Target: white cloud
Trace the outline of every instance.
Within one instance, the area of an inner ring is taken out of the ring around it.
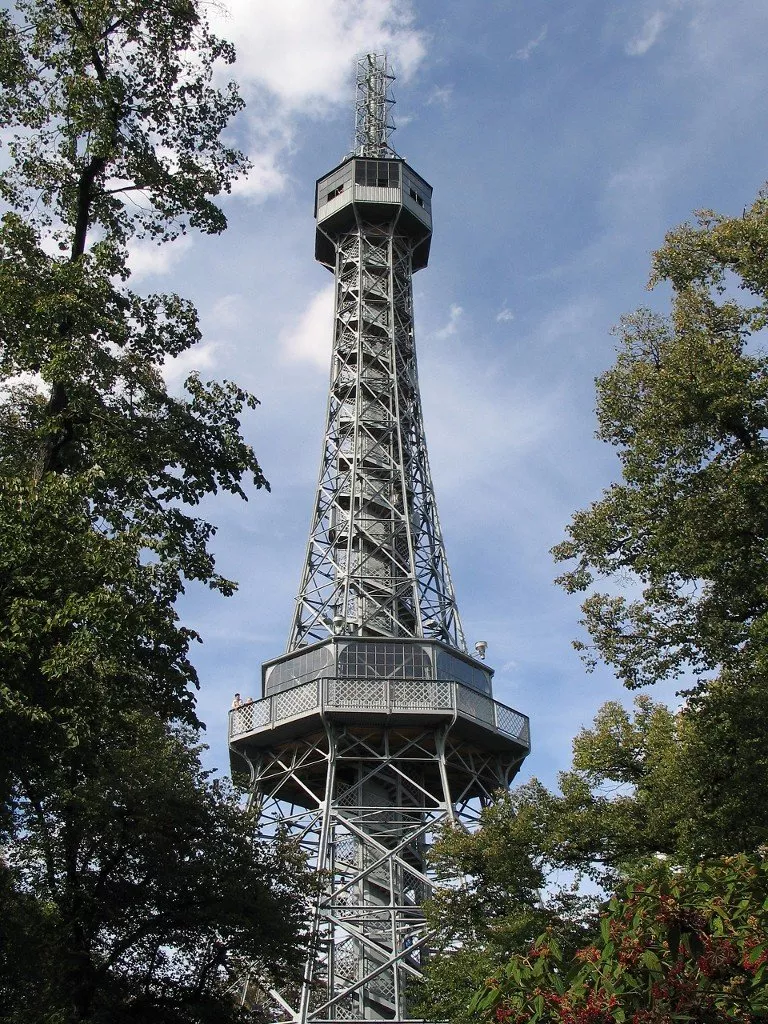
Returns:
[[[423,392],[428,443],[440,496],[453,491],[463,495],[472,495],[479,505],[487,509],[496,502],[514,507],[519,499],[510,495],[529,472],[529,462],[538,463],[538,454],[546,447],[561,425],[568,399],[559,385],[547,393],[534,393],[526,380],[509,380],[506,368],[496,363],[488,365],[454,341],[445,363],[434,366]]]
[[[407,79],[423,57],[425,48],[422,34],[414,29],[410,0],[359,0],[352,4],[345,0],[284,0],[280,3],[259,4],[257,15],[252,0],[229,0],[227,12],[212,11],[212,19],[217,30],[235,43],[238,51],[237,75],[244,84],[265,87],[277,98],[285,109],[305,111],[307,107],[322,111],[330,104],[348,101],[351,93],[350,78],[353,58],[360,53],[375,51],[389,53],[399,75]]]
[[[294,362],[306,362],[325,369],[329,367],[332,338],[334,288],[331,282],[314,295],[295,325],[282,331],[279,340],[285,359]]]
[[[448,106],[452,100],[453,94],[453,86],[450,85],[442,87],[435,87],[431,92],[426,102],[430,105],[438,104]]]
[[[555,348],[564,341],[573,345],[576,339],[587,339],[599,321],[600,309],[596,296],[584,294],[564,302],[561,306],[553,308],[542,320],[540,327],[536,333],[536,344],[542,351],[548,348]]]
[[[626,44],[625,51],[629,56],[642,56],[651,48],[658,39],[668,20],[667,12],[657,10],[647,18],[638,34]]]
[[[198,344],[174,358],[166,359],[162,367],[162,375],[168,387],[173,388],[178,387],[194,371],[204,371],[211,370],[217,363],[216,353],[221,346],[215,342],[207,342]]]
[[[458,329],[459,323],[463,314],[463,308],[456,304],[451,304],[449,311],[449,318],[447,323],[441,328],[433,332],[433,337],[439,340],[444,340],[456,334]]]
[[[531,39],[515,52],[514,57],[518,60],[528,60],[534,52],[546,38],[548,30],[548,26],[546,23],[537,36]]]
[[[236,179],[232,184],[231,195],[245,197],[252,200],[261,201],[272,195],[278,194],[284,190],[287,179],[286,173],[279,165],[286,152],[290,147],[290,140],[286,137],[281,146],[273,146],[257,152],[261,147],[262,143],[256,132],[256,137],[251,140],[249,147],[251,151],[249,155],[252,165],[247,174]]]
[[[514,312],[505,306],[496,314],[496,322],[501,323],[507,323],[512,321],[515,319]]]
[[[221,297],[214,302],[210,315],[211,322],[216,324],[218,329],[227,329],[236,327],[243,316],[244,305],[243,296],[238,294],[229,294]]]
[[[241,122],[254,166],[248,175],[234,183],[233,194],[260,201],[285,189],[287,181],[284,165],[294,147],[300,118],[322,118],[334,112],[339,105],[352,105],[354,57],[366,52],[387,52],[398,77],[407,81],[425,55],[424,35],[414,27],[411,0],[335,0],[284,0],[280,3],[260,4],[256,17],[252,0],[229,0],[228,6],[214,6],[210,16],[215,31],[235,44],[238,56],[234,71],[247,105]]]
[[[467,494],[486,508],[496,502],[514,507],[518,499],[510,496],[526,473],[529,460],[536,462],[553,434],[560,428],[569,403],[559,383],[546,392],[533,388],[525,377],[511,373],[503,357],[488,360],[485,344],[479,347],[465,343],[465,336],[475,332],[470,323],[464,324],[462,307],[453,304],[446,325],[427,334],[421,360],[422,387],[428,443],[439,494],[459,493],[462,505]],[[534,336],[537,351],[551,344],[556,336],[569,336],[579,318],[577,310],[568,304],[555,310],[539,326]]]
[[[193,244],[192,238],[188,235],[183,235],[171,243],[164,242],[160,244],[149,241],[138,241],[132,242],[129,248],[128,264],[134,281],[149,276],[165,275],[171,271]]]

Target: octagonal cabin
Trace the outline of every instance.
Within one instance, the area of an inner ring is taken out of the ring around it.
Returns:
[[[412,268],[414,272],[427,266],[432,229],[431,197],[433,188],[402,159],[374,159],[354,156],[348,158],[319,180],[316,185],[315,212],[317,224],[315,256],[317,260],[333,272],[335,268],[335,239],[358,222],[375,223],[395,223],[397,233],[411,237],[414,243]]]

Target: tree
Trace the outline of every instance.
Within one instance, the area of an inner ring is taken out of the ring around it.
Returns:
[[[27,742],[27,729],[44,731],[44,748],[76,742],[96,704],[143,701],[166,715],[194,722],[188,687],[197,681],[186,652],[194,634],[178,626],[172,605],[186,578],[229,594],[234,585],[217,574],[208,546],[214,527],[189,512],[204,496],[222,488],[244,496],[243,481],[266,485],[255,455],[240,433],[239,415],[256,400],[233,384],[204,384],[193,374],[182,397],[167,393],[161,365],[198,341],[197,314],[191,304],[175,295],[140,296],[128,289],[127,243],[138,236],[165,243],[189,225],[206,232],[222,231],[226,219],[213,201],[247,165],[241,154],[220,142],[221,130],[242,104],[233,85],[218,90],[211,82],[216,63],[233,61],[232,47],[210,35],[199,3],[188,0],[148,4],[134,0],[21,0],[0,16],[0,115],[13,132],[0,192],[9,209],[0,228],[0,374],[7,391],[0,413],[4,556],[0,609],[3,703],[15,757],[40,745]]]
[[[47,774],[42,787],[27,779],[19,788],[14,849],[0,871],[0,914],[5,932],[0,970],[0,1019],[19,1024],[40,1020],[180,1024],[242,1020],[237,1001],[248,969],[258,968],[276,981],[295,977],[303,960],[302,938],[306,885],[303,858],[290,843],[259,841],[256,815],[243,810],[236,794],[201,769],[195,739],[186,729],[163,727],[156,718],[137,715],[112,723],[109,734],[58,765],[54,783]]]
[[[439,881],[448,883],[437,888],[426,909],[435,948],[426,966],[425,979],[420,992],[419,1012],[427,1019],[449,1020],[454,1024],[470,1024],[476,1017],[470,1006],[471,996],[514,955],[527,948],[544,928],[552,928],[566,948],[576,948],[591,919],[594,901],[564,886],[550,889],[547,901],[540,896],[553,870],[547,829],[553,798],[535,778],[482,810],[479,830],[473,834],[452,826],[442,831],[430,855]]]
[[[566,957],[552,935],[541,935],[525,956],[515,957],[497,977],[489,978],[470,1006],[475,1018],[515,1024],[624,1024],[670,1024],[674,1021],[707,1024],[750,1024],[768,1019],[768,987],[763,979],[768,965],[766,930],[768,923],[768,866],[763,858],[742,855],[712,864],[701,864],[683,874],[661,865],[635,879],[605,907],[595,941]]]
[[[622,464],[622,481],[611,486],[599,501],[572,517],[568,539],[553,550],[557,559],[577,561],[559,580],[568,591],[587,591],[598,577],[637,579],[642,589],[639,597],[592,592],[583,603],[584,621],[598,655],[613,666],[626,686],[638,686],[691,671],[697,678],[725,670],[731,680],[765,678],[768,628],[768,507],[765,501],[768,465],[768,360],[757,344],[768,315],[768,194],[763,193],[739,219],[700,212],[696,227],[687,224],[669,233],[653,260],[652,286],[668,282],[672,288],[672,310],[669,318],[644,310],[624,319],[619,329],[622,344],[617,363],[597,380],[599,437],[616,447]]]
[[[548,835],[548,853],[554,866],[582,873],[608,893],[616,888],[626,872],[662,856],[677,864],[693,864],[703,859],[754,851],[768,841],[768,759],[765,742],[768,735],[768,698],[763,687],[751,689],[718,681],[686,702],[676,713],[643,695],[636,700],[634,716],[615,701],[602,705],[591,729],[582,729],[573,742],[573,767],[559,776],[561,795],[549,795],[541,827]]]
[[[296,970],[305,876],[291,846],[256,844],[253,819],[226,787],[208,778],[200,766],[190,645],[198,636],[179,622],[174,602],[190,580],[229,595],[235,585],[217,573],[209,544],[215,528],[193,512],[200,500],[222,488],[245,498],[245,485],[267,486],[253,451],[240,432],[240,416],[257,401],[233,383],[204,383],[193,373],[180,396],[167,392],[162,366],[200,339],[196,309],[178,295],[141,295],[129,288],[128,246],[137,238],[165,244],[187,229],[218,233],[227,223],[215,200],[248,165],[241,153],[222,142],[222,132],[242,103],[233,85],[216,86],[216,65],[234,60],[232,46],[210,34],[199,0],[20,0],[0,14],[0,114],[8,139],[0,193],[5,208],[0,233],[0,682],[1,905],[0,1016],[16,1024],[38,1021],[231,1021],[239,1016],[231,987],[242,964],[259,961],[278,978]]]
[[[439,889],[428,910],[439,950],[428,966],[422,1009],[425,1015],[465,1024],[476,1018],[471,998],[488,977],[502,977],[509,964],[527,956],[538,935],[546,932],[564,963],[595,939],[599,906],[605,895],[625,890],[628,878],[639,879],[659,861],[688,872],[702,861],[751,853],[768,843],[768,698],[763,687],[749,691],[717,681],[675,713],[644,695],[636,698],[634,715],[614,701],[600,709],[591,728],[581,730],[574,740],[572,767],[559,775],[559,792],[550,792],[535,778],[482,810],[479,830],[473,834],[449,828],[436,843],[434,864],[440,878],[464,880]]]

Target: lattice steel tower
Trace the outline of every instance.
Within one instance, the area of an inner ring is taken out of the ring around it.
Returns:
[[[430,186],[391,148],[391,75],[386,57],[370,54],[357,63],[355,151],[316,183],[316,258],[335,275],[334,341],[323,453],[306,559],[287,652],[262,666],[262,699],[234,708],[229,719],[233,770],[250,769],[253,801],[260,807],[266,835],[280,824],[297,837],[328,882],[312,914],[312,950],[302,988],[277,991],[264,977],[251,977],[245,999],[271,999],[276,1020],[299,1022],[412,1020],[413,991],[430,943],[421,907],[433,883],[426,854],[436,828],[448,821],[471,828],[481,805],[509,783],[529,749],[528,719],[491,698],[492,670],[467,652],[444,549],[424,438],[413,335],[412,274],[427,265],[432,227]]]

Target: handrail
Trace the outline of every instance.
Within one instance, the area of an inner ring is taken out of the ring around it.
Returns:
[[[479,722],[485,727],[529,746],[529,720],[527,716],[456,680],[434,679],[401,679],[322,677],[279,692],[259,700],[248,701],[231,709],[229,716],[229,739],[263,731],[308,714],[345,711],[383,713],[388,716],[394,713],[411,713],[417,716],[427,713],[446,713]]]

